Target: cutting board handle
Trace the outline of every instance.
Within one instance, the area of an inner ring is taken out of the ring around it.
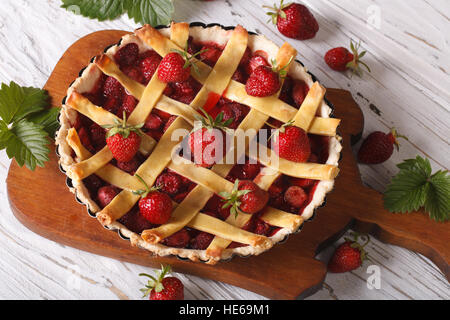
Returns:
[[[365,194],[361,198],[357,210],[352,214],[355,218],[354,229],[360,232],[371,234],[381,241],[387,243],[403,247],[422,254],[432,260],[444,274],[449,281],[450,279],[450,270],[449,266],[450,258],[449,252],[450,226],[448,222],[437,222],[431,219],[427,213],[423,211],[403,214],[397,213],[392,213],[385,209],[383,205],[383,195],[375,190],[363,187],[361,194]]]
[[[441,223],[430,219],[428,214],[422,211],[405,214],[394,214],[384,208],[383,195],[379,192],[363,185],[355,157],[346,157],[342,163],[347,172],[353,172],[346,175],[345,184],[337,178],[336,187],[345,194],[353,196],[340,198],[340,207],[344,209],[347,205],[348,214],[354,218],[353,229],[360,232],[369,233],[383,242],[403,247],[420,253],[431,259],[445,275],[448,280],[450,279],[450,245],[450,222]],[[338,89],[328,89],[328,93],[332,95],[332,102],[337,105],[346,104],[346,109],[336,108],[336,117],[342,117],[342,130],[344,150],[350,150],[362,137],[364,122],[363,114],[353,98],[350,92]],[[354,170],[358,174],[353,174]]]

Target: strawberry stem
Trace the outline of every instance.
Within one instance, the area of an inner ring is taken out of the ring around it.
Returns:
[[[140,175],[136,174],[135,175],[145,187],[145,190],[140,189],[132,192],[133,194],[141,196],[143,198],[147,197],[147,195],[151,192],[153,192],[159,190],[160,188],[159,186],[155,186],[151,188],[148,185],[145,181]]]
[[[362,65],[366,68],[368,72],[372,72],[369,66],[360,59],[365,56],[367,52],[368,51],[364,51],[360,53],[359,54],[360,45],[361,47],[361,43],[359,40],[358,44],[356,44],[351,39],[350,48],[351,49],[353,56],[353,60],[349,62],[348,61],[347,68],[348,68],[352,70],[353,74],[357,74],[357,75],[361,76],[362,72],[360,65]]]
[[[281,133],[284,133],[287,127],[292,126],[294,125],[295,121],[294,119],[291,119],[280,127],[275,130],[274,131],[271,135],[268,140],[269,141],[274,137],[278,136],[280,132]],[[274,126],[268,125],[272,127]]]
[[[398,138],[402,138],[408,141],[410,140],[405,136],[399,134],[395,128],[392,128],[390,134],[391,135],[393,139],[393,143],[398,151],[399,151],[400,145],[399,141],[398,143]]]
[[[199,70],[195,60],[196,57],[209,50],[210,49],[205,49],[198,52],[192,55],[189,55],[188,50],[188,42],[186,42],[186,45],[184,51],[182,50],[176,49],[172,49],[172,51],[177,53],[181,55],[184,59],[185,60],[185,64],[183,65],[183,69],[185,69],[191,66],[193,67],[195,73],[199,75]]]
[[[265,13],[270,16],[270,18],[267,22],[271,22],[276,25],[278,21],[278,17],[280,17],[284,19],[286,18],[286,13],[282,10],[287,7],[293,3],[284,4],[284,0],[281,0],[280,3],[279,8],[275,3],[272,7],[265,5],[262,6],[263,8],[271,10],[270,11]]]
[[[201,106],[199,109],[204,116],[195,115],[195,118],[201,122],[201,126],[193,129],[195,131],[202,128],[206,128],[209,130],[215,129],[213,128],[219,129],[225,132],[229,130],[228,126],[234,121],[234,117],[227,120],[223,121],[224,114],[225,113],[221,112],[217,115],[215,119],[213,119]]]
[[[222,209],[227,209],[225,208],[231,207],[230,210],[230,214],[232,214],[237,218],[239,212],[242,212],[239,208],[241,204],[241,197],[251,192],[251,190],[240,190],[238,189],[239,185],[239,181],[240,180],[236,179],[231,193],[224,191],[219,193],[218,195],[223,198],[222,201],[226,203],[222,206]]]
[[[106,135],[106,138],[113,136],[116,134],[120,134],[123,138],[127,139],[130,133],[130,132],[134,132],[140,136],[142,136],[142,132],[139,129],[143,127],[144,123],[143,123],[136,125],[128,125],[127,122],[126,113],[127,112],[123,111],[123,117],[120,122],[116,117],[114,120],[114,124],[103,125],[100,127],[107,129],[108,129],[108,131]]]
[[[144,289],[140,289],[144,294],[143,298],[144,297],[148,296],[152,290],[155,290],[155,292],[160,292],[165,289],[164,288],[162,281],[165,277],[165,276],[171,272],[171,268],[169,265],[163,266],[165,265],[161,265],[161,270],[156,272],[157,277],[155,278],[154,276],[144,273],[140,273],[139,276],[144,276],[150,278],[147,284]]]

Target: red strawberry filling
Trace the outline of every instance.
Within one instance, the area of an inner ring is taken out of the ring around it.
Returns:
[[[104,186],[99,189],[97,193],[97,198],[100,205],[103,208],[107,206],[119,192],[121,190],[111,185],[107,185],[109,186]]]
[[[318,182],[313,180],[293,178],[282,175],[270,187],[267,193],[269,199],[267,205],[296,214],[301,214],[306,206],[311,202]],[[113,77],[102,75],[91,90],[83,94],[94,104],[100,106],[122,118],[124,111],[128,118],[139,102],[136,98],[126,92],[123,86]],[[162,59],[154,50],[140,52],[137,44],[130,43],[118,50],[114,57],[121,70],[132,79],[146,85],[155,74]],[[192,189],[196,187],[195,183],[171,170],[166,169],[157,178],[154,185],[159,187],[158,191],[168,196],[174,201],[180,203],[187,197]],[[94,153],[106,146],[105,135],[106,130],[99,126],[83,115],[78,114],[72,125],[77,131],[83,146]],[[165,246],[203,250],[207,248],[215,236],[185,227],[162,241]],[[248,114],[250,108],[217,95],[207,112],[214,117],[223,112],[223,121],[230,120],[229,128],[236,129]],[[252,52],[248,47],[232,79],[245,84],[255,69],[261,66],[270,66],[267,55],[264,51]],[[168,83],[164,94],[175,100],[189,105],[203,86],[190,75],[186,81]],[[91,175],[82,181],[100,207],[105,207],[121,190],[104,182],[97,175]],[[284,80],[279,98],[294,107],[300,107],[310,89],[304,81],[293,79],[288,76]],[[154,108],[140,130],[158,140],[177,117]],[[213,42],[204,43],[196,42],[190,37],[188,44],[188,53],[193,54],[208,48],[198,58],[212,67],[216,64],[224,48]],[[149,222],[139,210],[137,203],[132,210],[117,220],[130,230],[138,233],[158,226]],[[264,166],[259,163],[251,163],[248,158],[245,163],[235,165],[226,178],[233,182],[237,179],[250,181],[255,180]],[[329,138],[308,134],[311,152],[308,156],[308,162],[325,163],[328,157]],[[260,212],[256,212],[243,228],[254,233],[272,237],[280,228],[270,225],[262,220]],[[224,204],[222,197],[214,195],[201,211],[223,221],[230,217],[230,208],[223,208]],[[138,152],[133,158],[126,162],[114,160],[111,163],[126,172],[133,175],[146,159]],[[270,119],[264,128],[280,127],[284,124],[274,119]],[[243,244],[232,242],[228,248],[244,246]],[[259,210],[254,202],[252,209]]]
[[[220,57],[221,53],[222,55],[223,48],[217,44],[212,42],[207,42],[209,43],[204,43],[201,49],[202,53],[200,55],[200,59],[205,63],[213,67]]]

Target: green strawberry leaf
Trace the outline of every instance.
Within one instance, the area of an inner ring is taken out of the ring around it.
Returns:
[[[36,166],[44,167],[44,162],[49,160],[48,156],[49,152],[47,134],[42,125],[36,124],[32,122],[22,119],[9,128],[6,122],[0,120],[0,149],[6,149],[7,155],[10,159],[14,157],[19,166],[26,165],[30,170],[34,170]]]
[[[2,83],[0,91],[0,118],[7,124],[18,121],[33,113],[41,111],[48,105],[49,99],[47,92],[45,90],[29,87],[22,87],[11,80],[9,86],[3,83]]]
[[[92,19],[96,19],[100,21],[112,20],[127,12],[129,18],[134,20],[136,23],[149,24],[153,26],[160,25],[168,25],[172,19],[173,12],[174,12],[173,0],[98,0],[94,1],[90,0],[62,0],[62,7],[72,12]]]
[[[112,20],[118,17],[124,13],[124,0],[98,0],[94,1],[90,0],[62,0],[62,8],[66,9],[76,14],[80,14],[83,16],[99,20],[99,21]]]
[[[439,171],[432,175],[432,169],[429,160],[417,156],[416,159],[409,159],[396,166],[401,170],[393,179],[384,194],[384,205],[390,212],[405,213],[416,211],[423,207],[429,214],[431,218],[437,221],[447,221],[450,217],[450,177],[447,171]]]
[[[42,125],[45,131],[48,133],[49,137],[54,137],[56,132],[57,131],[59,127],[59,123],[57,119],[60,111],[60,108],[54,108],[46,109],[39,112],[33,114],[28,117],[28,121],[30,121],[36,124]]]
[[[173,1],[171,0],[125,0],[123,5],[128,14],[128,18],[133,19],[137,23],[149,24],[153,26],[162,25],[168,25],[171,21],[174,10]]]
[[[426,198],[424,206],[426,211],[429,212],[431,218],[437,221],[445,221],[449,219],[450,207],[450,176],[447,171],[437,171],[430,179],[430,185],[427,198]]]

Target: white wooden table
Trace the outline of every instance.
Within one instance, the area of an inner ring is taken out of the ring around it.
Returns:
[[[396,163],[419,154],[430,159],[434,169],[450,167],[449,147],[450,127],[450,58],[449,40],[450,1],[446,0],[416,0],[412,1],[372,0],[304,0],[319,22],[320,30],[315,39],[308,41],[288,40],[299,50],[299,57],[325,86],[350,90],[364,112],[366,133],[376,129],[385,131],[394,126],[410,139],[402,142],[401,151],[381,166],[360,166],[364,183],[382,192],[392,175],[396,173]],[[143,279],[138,277],[139,272],[152,272],[148,268],[118,261],[84,252],[52,242],[29,231],[15,219],[9,207],[5,183],[0,189],[0,299],[140,299]],[[42,87],[62,54],[74,41],[91,32],[104,29],[133,30],[137,25],[125,16],[114,21],[100,22],[80,17],[59,8],[61,1],[2,0],[0,7],[0,82],[15,81],[22,85]],[[328,274],[323,288],[309,299],[450,299],[450,287],[444,276],[430,260],[413,252],[373,240],[368,248],[369,254],[381,271],[381,289],[367,289],[367,266],[346,274]],[[249,30],[263,33],[280,45],[287,40],[272,25],[266,24],[267,18],[261,5],[272,5],[273,0],[219,0],[208,2],[177,0],[175,20],[180,21],[217,22],[226,25],[241,24]],[[350,38],[361,42],[368,51],[366,61],[372,68],[372,74],[366,73],[362,79],[331,71],[323,61],[324,54],[330,47],[349,46]],[[261,296],[226,284],[192,276],[179,274],[185,285],[186,299],[265,299]],[[6,178],[10,161],[3,150],[0,154],[0,174],[3,182]],[[327,260],[334,248],[330,248],[320,256]]]

